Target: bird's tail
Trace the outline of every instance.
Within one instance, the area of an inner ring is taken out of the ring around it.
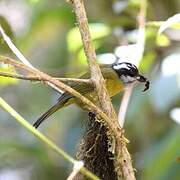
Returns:
[[[43,114],[42,114],[40,118],[38,118],[38,120],[32,125],[36,128],[38,128],[41,123],[54,113],[59,109],[62,108],[66,101],[59,101],[54,105],[47,111]]]

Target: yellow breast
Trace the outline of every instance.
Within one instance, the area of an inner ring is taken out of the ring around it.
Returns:
[[[120,92],[124,90],[124,87],[122,82],[118,77],[116,73],[109,68],[107,69],[103,68],[102,70],[101,68],[104,77],[105,79],[106,87],[110,97],[112,97],[119,93]],[[89,88],[89,85],[85,84],[87,85],[74,86],[76,87],[74,88],[91,101],[95,103],[97,105],[98,100],[96,92],[94,88],[93,87]],[[66,106],[67,106],[71,104],[75,103],[82,107],[84,106],[76,99],[72,97],[63,105]]]
[[[106,84],[106,87],[110,97],[112,97],[119,93],[119,92],[123,91],[124,87],[123,89],[123,84],[119,81],[111,80],[113,79],[107,79],[109,80],[105,80]],[[85,94],[84,95],[84,96],[97,105],[98,105],[97,102],[98,104],[98,99],[95,89],[94,90]],[[82,103],[77,100],[73,98],[72,98],[68,101],[68,105],[71,104],[75,103],[81,107],[82,108],[86,110],[88,109],[87,107],[81,104]]]
[[[106,87],[108,91],[110,97],[112,97],[119,93],[120,92],[124,90],[123,85],[123,84],[119,79],[115,80],[113,79],[110,79],[106,80]]]

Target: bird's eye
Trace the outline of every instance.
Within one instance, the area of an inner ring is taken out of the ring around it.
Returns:
[[[132,77],[134,77],[138,75],[138,69],[133,67],[131,67],[130,71],[129,69],[129,74],[128,75]]]

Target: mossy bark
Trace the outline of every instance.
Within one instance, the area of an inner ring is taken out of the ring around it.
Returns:
[[[101,179],[106,180],[117,180],[117,173],[116,173],[113,159],[114,159],[113,153],[109,151],[109,147],[110,143],[108,137],[108,132],[107,128],[103,125],[103,123],[97,120],[95,115],[91,114],[89,116],[89,121],[87,127],[87,129],[80,145],[79,150],[77,154],[77,159],[83,161],[86,168],[92,172],[96,175]],[[77,180],[86,179],[83,175],[79,173],[76,177],[75,179]]]

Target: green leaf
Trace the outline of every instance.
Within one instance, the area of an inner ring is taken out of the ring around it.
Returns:
[[[18,80],[13,78],[4,77],[0,76],[0,85],[7,85],[16,84]],[[3,65],[0,66],[0,72],[4,72],[12,74],[15,74],[15,70],[13,66],[3,64]]]
[[[1,26],[9,37],[10,38],[14,41],[15,41],[13,32],[11,27],[6,18],[0,15],[0,24]],[[0,35],[0,53],[10,53],[11,51],[8,46],[5,42],[3,38],[2,39],[2,35]]]
[[[160,142],[159,142],[149,149],[149,151],[146,155],[145,153],[145,167],[144,165],[145,170],[143,178],[144,179],[148,180],[153,179],[158,180],[171,179],[175,179],[175,177],[180,177],[178,174],[180,175],[180,171],[178,171],[179,163],[178,164],[177,159],[179,156],[180,148],[179,143],[180,145],[179,127],[176,127],[170,130],[172,131]],[[173,172],[171,175],[168,173]]]
[[[39,2],[41,0],[30,0],[31,3],[35,3],[34,4]]]
[[[170,45],[170,41],[166,35],[162,34],[158,35],[156,39],[156,43],[158,46],[165,47]]]
[[[179,29],[180,29],[180,13],[177,14],[169,18],[165,21],[151,21],[146,24],[148,26],[150,26],[159,27],[158,34],[160,34],[168,28]]]
[[[166,21],[150,21],[149,23],[148,21],[146,25],[152,27],[150,26],[154,27],[152,26],[157,27],[158,27],[158,28],[163,25]],[[176,23],[172,24],[169,28],[176,29],[180,29],[180,23]]]
[[[156,57],[156,53],[153,51],[149,51],[149,52],[145,54],[140,63],[140,64],[139,68],[142,73],[147,73],[151,67]]]

